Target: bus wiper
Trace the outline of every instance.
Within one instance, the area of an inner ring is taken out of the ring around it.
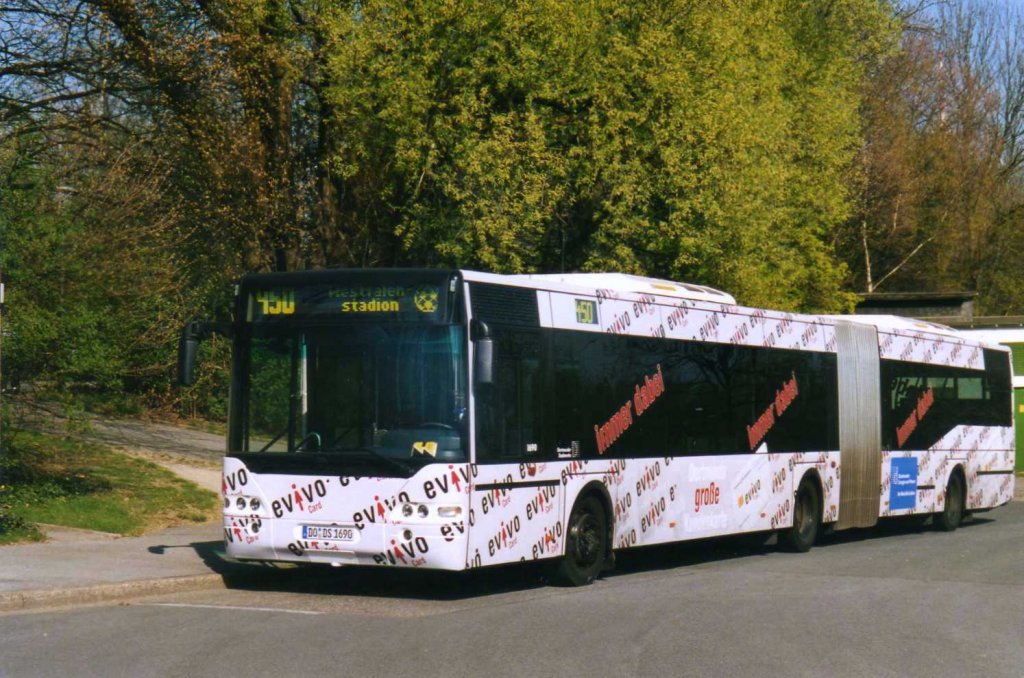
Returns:
[[[380,461],[403,473],[411,475],[416,471],[412,467],[396,459],[383,455],[369,447],[333,447],[324,450],[325,453],[329,453],[336,452],[348,455],[355,452],[363,454]]]

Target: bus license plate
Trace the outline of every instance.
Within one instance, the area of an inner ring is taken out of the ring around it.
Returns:
[[[347,526],[336,526],[302,525],[302,539],[307,540],[348,542],[353,542],[357,540],[357,531],[355,527]]]

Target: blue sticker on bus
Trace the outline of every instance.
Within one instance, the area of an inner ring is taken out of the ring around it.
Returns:
[[[891,460],[890,487],[890,508],[894,510],[901,509],[912,509],[916,507],[918,466],[916,458],[895,458]]]

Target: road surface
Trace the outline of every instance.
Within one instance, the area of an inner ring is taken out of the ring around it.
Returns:
[[[257,586],[136,600],[127,605],[0,617],[0,676],[73,675],[112,676],[263,675],[470,676],[795,676],[850,675],[881,676],[1021,676],[1024,668],[1024,505],[1018,502],[979,517],[952,534],[901,526],[839,533],[807,554],[791,554],[733,539],[640,551],[621,556],[617,572],[581,590],[547,586],[531,568],[507,568],[457,576],[383,570],[289,570]]]

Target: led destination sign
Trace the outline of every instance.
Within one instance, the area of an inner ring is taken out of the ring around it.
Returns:
[[[448,314],[449,281],[447,275],[443,281],[431,280],[402,281],[398,284],[378,284],[376,279],[364,284],[360,281],[349,282],[276,285],[262,285],[248,289],[245,316],[248,322],[260,323],[290,321],[313,318],[326,319],[331,317],[341,320],[392,320],[444,322]]]
[[[423,285],[413,289],[395,286],[381,287],[353,287],[333,289],[328,292],[329,299],[339,299],[341,313],[387,313],[402,312],[403,302],[407,304],[410,296],[413,305],[417,311],[428,314],[437,311],[440,292],[436,287]]]

